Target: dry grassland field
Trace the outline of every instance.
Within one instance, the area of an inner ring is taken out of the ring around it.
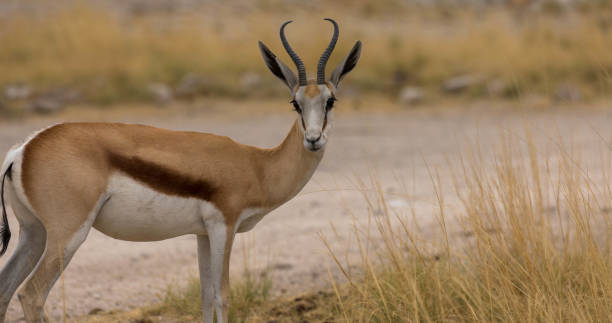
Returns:
[[[213,2],[189,0],[121,1],[5,1],[0,4],[0,155],[37,130],[56,123],[74,121],[123,122],[225,135],[243,144],[272,148],[282,141],[296,118],[286,88],[265,67],[256,44],[261,39],[291,67],[278,38],[278,27],[289,18],[296,21],[287,27],[288,37],[313,76],[318,57],[331,36],[331,26],[320,18],[333,16],[340,24],[340,39],[328,67],[337,65],[358,38],[364,45],[362,58],[339,90],[334,122],[323,160],[310,181],[296,197],[269,214],[251,231],[237,236],[231,258],[230,322],[612,322],[612,1],[569,0],[445,1],[349,0],[302,2],[279,0]],[[154,242],[117,241],[93,229],[51,292],[44,310],[50,322],[201,322],[195,235]],[[8,217],[13,236],[6,255],[0,258],[0,269],[6,264],[19,239],[19,226],[9,206]],[[6,323],[26,322],[16,294],[8,307]]]

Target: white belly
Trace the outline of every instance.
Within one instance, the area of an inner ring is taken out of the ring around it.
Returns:
[[[206,234],[205,221],[210,220],[222,221],[223,217],[220,211],[211,203],[193,198],[187,198],[166,195],[153,190],[146,186],[120,173],[116,173],[111,177],[107,191],[110,197],[97,216],[93,226],[98,230],[114,238],[132,241],[150,241],[161,240],[187,234]]]

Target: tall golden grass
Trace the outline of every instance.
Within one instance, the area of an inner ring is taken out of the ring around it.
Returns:
[[[20,82],[30,84],[40,91],[57,87],[73,87],[79,89],[86,100],[98,103],[109,103],[121,100],[146,100],[148,83],[161,82],[175,87],[187,74],[203,75],[208,81],[202,95],[243,96],[285,94],[284,89],[264,68],[256,43],[261,39],[286,61],[290,62],[278,40],[278,28],[283,21],[293,19],[297,22],[286,28],[291,42],[306,62],[311,73],[331,34],[330,26],[320,18],[331,15],[341,23],[341,34],[338,47],[329,65],[339,62],[358,38],[364,42],[363,55],[358,67],[347,81],[363,92],[375,92],[393,95],[404,85],[422,86],[435,97],[444,81],[453,76],[468,74],[480,80],[467,91],[467,95],[513,97],[526,93],[553,95],[560,84],[570,83],[581,89],[586,97],[607,95],[612,88],[609,75],[612,70],[612,37],[608,31],[612,17],[608,9],[578,10],[555,14],[546,13],[518,14],[510,10],[495,9],[483,10],[407,7],[392,1],[376,2],[372,1],[342,2],[327,6],[298,6],[294,9],[262,1],[257,9],[240,13],[230,5],[207,8],[197,12],[159,13],[140,15],[118,14],[77,1],[74,5],[61,7],[42,15],[18,14],[0,20],[0,86]],[[240,86],[241,76],[251,72],[263,75],[261,84],[255,88]]]
[[[364,193],[370,204],[382,206],[385,216],[372,218],[383,241],[371,239],[360,230],[356,232],[362,253],[360,274],[351,274],[335,250],[331,253],[349,283],[341,287],[334,286],[337,296],[338,320],[348,322],[606,322],[612,319],[612,226],[609,213],[610,196],[609,153],[604,154],[602,169],[588,170],[558,142],[554,142],[553,157],[545,159],[531,139],[527,130],[524,143],[516,144],[516,138],[504,135],[492,162],[488,162],[478,150],[466,156],[455,168],[454,182],[461,207],[459,223],[462,233],[452,233],[448,214],[457,213],[446,204],[440,179],[435,170],[430,170],[438,206],[436,211],[439,231],[435,242],[424,238],[408,223],[407,218],[389,208],[384,193],[378,189],[375,199]],[[592,173],[600,174],[600,178],[590,177]]]

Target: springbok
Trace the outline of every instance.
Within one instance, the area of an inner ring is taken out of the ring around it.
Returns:
[[[204,133],[171,131],[147,126],[115,123],[62,123],[40,131],[8,152],[1,169],[3,222],[0,255],[4,254],[11,236],[5,208],[4,189],[21,228],[17,249],[0,273],[0,323],[4,321],[10,299],[22,282],[30,277],[18,293],[27,323],[44,321],[43,307],[49,291],[78,248],[85,240],[92,226],[110,237],[131,241],[156,241],[188,234],[196,234],[204,322],[213,322],[215,312],[218,322],[227,322],[229,278],[228,270],[231,248],[236,233],[251,230],[262,217],[295,196],[309,180],[323,156],[331,125],[336,90],[341,79],[357,65],[362,44],[359,40],[326,81],[325,67],[338,39],[338,24],[328,17],[335,30],[330,43],[321,56],[318,64],[316,81],[308,81],[303,62],[290,46],[283,31],[291,21],[285,22],[280,29],[281,42],[298,69],[298,77],[260,41],[259,48],[267,67],[288,86],[292,95],[291,102],[298,116],[283,142],[273,149],[262,149],[240,144],[227,137]]]

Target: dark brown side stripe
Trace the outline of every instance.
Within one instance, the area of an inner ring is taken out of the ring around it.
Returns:
[[[216,191],[215,187],[205,180],[195,179],[164,166],[143,160],[137,157],[128,157],[109,152],[108,157],[111,167],[120,171],[140,182],[159,192],[171,195],[196,198],[208,201],[212,201]]]

